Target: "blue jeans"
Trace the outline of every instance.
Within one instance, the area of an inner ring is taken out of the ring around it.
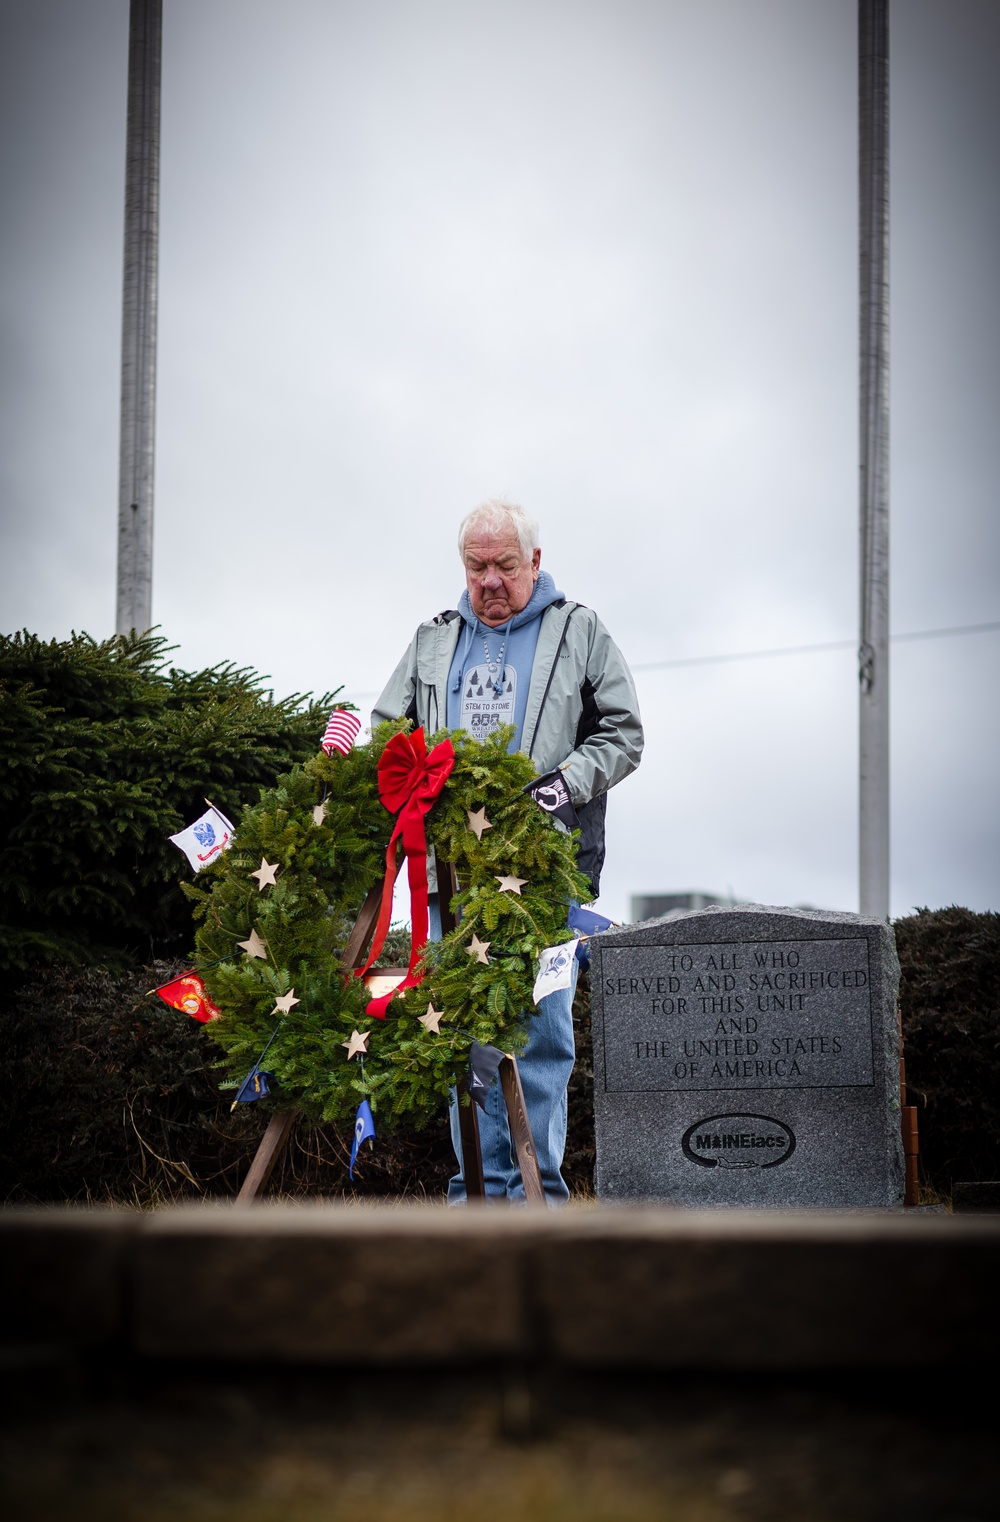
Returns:
[[[530,1124],[546,1198],[551,1205],[563,1205],[570,1196],[561,1172],[567,1129],[567,1088],[575,1059],[572,1009],[579,964],[574,960],[571,987],[546,996],[530,1017],[528,1045],[517,1059]],[[501,1084],[497,1077],[486,1096],[486,1107],[478,1112],[486,1196],[524,1202],[525,1191],[513,1149]],[[460,1171],[449,1181],[448,1204],[462,1204],[466,1198],[456,1092],[452,1090],[449,1109],[451,1138]],[[441,939],[440,911],[436,894],[430,897],[430,939]]]

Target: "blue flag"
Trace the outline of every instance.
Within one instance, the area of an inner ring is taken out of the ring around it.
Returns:
[[[586,944],[588,938],[612,927],[613,921],[593,911],[575,904],[570,907],[568,919],[570,929],[580,938],[576,951],[576,955],[583,971],[589,970],[590,960]]]
[[[367,1139],[374,1140],[376,1135],[372,1113],[368,1100],[363,1100],[359,1105],[356,1115],[350,1165],[349,1176],[353,1181],[353,1171],[360,1147],[363,1141]]]
[[[588,937],[610,929],[614,922],[592,910],[574,904],[570,907],[568,919],[569,928],[579,935]]]

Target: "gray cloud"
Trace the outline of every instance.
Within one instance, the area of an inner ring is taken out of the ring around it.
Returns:
[[[455,602],[461,585],[453,529],[469,504],[501,488],[529,503],[543,521],[545,562],[568,593],[596,607],[632,660],[848,638],[856,624],[856,248],[855,5],[846,2],[510,3],[499,10],[437,0],[369,6],[170,1],[165,14],[155,616],[190,664],[232,657],[271,672],[278,688],[378,689],[420,617]],[[4,9],[3,172],[3,625],[106,634],[112,627],[126,4],[37,2]],[[997,111],[994,88],[1000,29],[993,5],[916,1],[892,9],[894,627],[905,630],[997,618]],[[623,913],[629,892],[704,887],[772,901],[855,907],[856,685],[849,652],[735,667],[644,673],[639,681],[650,741],[642,771],[614,794],[605,908]],[[1000,642],[993,636],[897,647],[894,658],[894,910],[955,900],[983,908],[1000,900],[995,763]]]

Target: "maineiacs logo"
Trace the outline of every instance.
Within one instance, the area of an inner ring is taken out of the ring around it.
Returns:
[[[688,1159],[702,1166],[738,1169],[775,1167],[787,1161],[795,1149],[795,1136],[790,1127],[774,1118],[745,1112],[732,1112],[711,1116],[696,1122],[686,1130],[682,1139],[682,1149]]]

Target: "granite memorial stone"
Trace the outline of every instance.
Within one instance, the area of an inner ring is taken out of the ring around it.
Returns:
[[[879,921],[861,916],[754,906],[706,909],[609,931],[591,940],[597,1195],[603,1200],[656,1200],[691,1206],[886,1208],[902,1204],[904,1180],[899,1091],[898,966],[892,929]]]

